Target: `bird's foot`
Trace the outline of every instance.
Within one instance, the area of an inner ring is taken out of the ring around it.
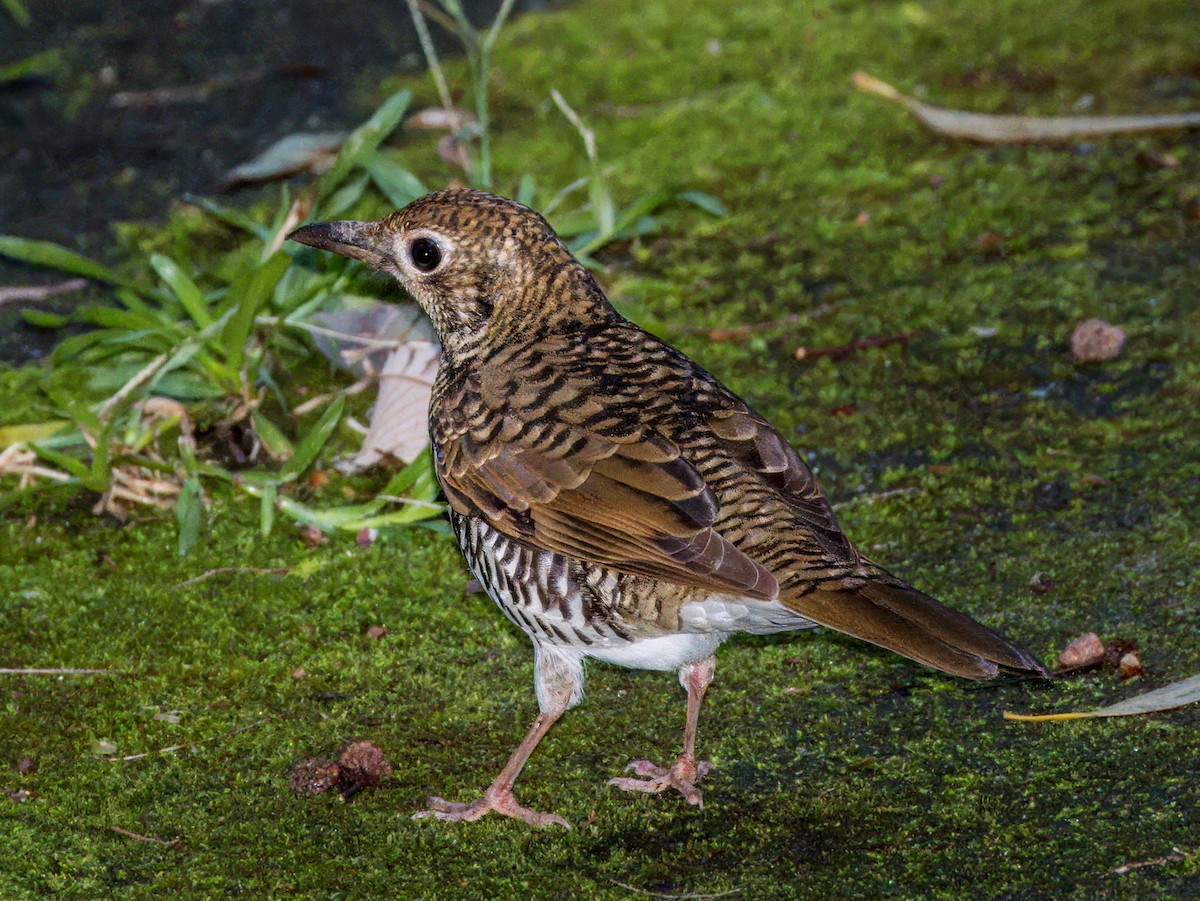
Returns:
[[[669,788],[676,788],[690,804],[703,808],[702,794],[695,784],[701,778],[713,769],[712,764],[706,761],[697,762],[690,754],[680,757],[670,769],[658,766],[647,760],[636,760],[627,765],[626,772],[634,772],[637,777],[619,777],[610,779],[608,784],[626,791],[639,791],[649,793],[659,793]]]
[[[489,788],[482,797],[471,803],[450,802],[433,795],[428,800],[429,808],[413,815],[414,819],[431,817],[444,821],[474,821],[491,812],[521,819],[533,826],[540,828],[555,825],[571,830],[567,820],[557,815],[534,811],[519,804],[511,791],[502,791]]]

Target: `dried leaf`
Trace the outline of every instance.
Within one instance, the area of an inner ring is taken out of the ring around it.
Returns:
[[[1172,683],[1159,689],[1135,696],[1119,703],[1090,711],[1035,715],[1031,714],[1019,714],[1004,710],[1003,717],[1010,720],[1034,722],[1127,716],[1166,711],[1190,704],[1200,702],[1200,673],[1187,679]]]
[[[416,112],[404,122],[405,128],[420,130],[442,130],[457,131],[465,126],[477,122],[476,116],[470,112],[451,108],[431,107]]]
[[[397,348],[388,359],[380,376],[380,385],[368,432],[362,448],[351,462],[354,467],[363,468],[375,464],[387,454],[408,463],[415,459],[428,444],[428,411],[433,381],[437,371],[440,349],[434,342],[410,341]]]
[[[243,184],[283,179],[301,173],[322,174],[332,167],[338,151],[346,137],[345,132],[327,133],[295,133],[281,138],[254,158],[231,169],[222,180],[222,187],[226,189]]]
[[[1074,141],[1083,138],[1117,134],[1200,127],[1200,112],[1167,115],[1034,117],[1030,116],[981,114],[948,109],[929,104],[903,94],[892,86],[860,70],[852,75],[852,83],[859,90],[879,96],[906,107],[923,125],[940,134],[956,138],[987,143],[1057,143]]]
[[[392,351],[404,342],[413,341],[431,342],[437,339],[433,327],[416,303],[385,303],[372,299],[342,294],[336,308],[314,313],[308,320],[323,330],[312,335],[315,345],[332,362],[360,378],[383,369]]]

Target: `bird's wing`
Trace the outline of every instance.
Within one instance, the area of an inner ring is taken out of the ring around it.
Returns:
[[[460,513],[479,515],[501,532],[555,552],[620,570],[693,586],[766,600],[778,597],[779,583],[773,574],[739,550],[715,528],[719,512],[718,500],[702,475],[683,457],[678,444],[647,427],[612,438],[574,422],[541,420],[534,440],[529,429],[505,439],[483,440],[468,431],[441,443],[438,471],[450,505]]]
[[[712,409],[705,418],[708,434],[699,439],[707,445],[704,452],[719,459],[727,468],[736,468],[731,477],[741,482],[764,486],[772,490],[790,514],[787,522],[777,524],[790,540],[807,546],[818,555],[833,561],[856,562],[859,557],[837,523],[834,513],[811,470],[775,428],[730,393],[726,395],[726,405]]]

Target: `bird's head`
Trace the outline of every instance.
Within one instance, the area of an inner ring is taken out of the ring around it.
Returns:
[[[541,215],[517,202],[475,190],[449,189],[425,195],[378,222],[338,221],[303,226],[290,234],[289,239],[356,259],[395,277],[419,303],[434,324],[445,348],[451,353],[580,326],[613,315],[611,308],[589,273],[573,257]]]

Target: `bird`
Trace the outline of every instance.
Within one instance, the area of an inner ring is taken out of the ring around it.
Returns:
[[[608,783],[623,790],[653,793],[677,790],[689,804],[704,805],[697,782],[711,768],[695,754],[700,701],[714,676],[716,649],[736,633],[770,634],[823,626],[888,649],[937,670],[980,681],[1007,675],[1045,678],[1048,672],[1029,651],[897,578],[859,552],[845,535],[811,469],[777,429],[699,364],[620,314],[542,216],[523,204],[482,191],[455,187],[426,194],[378,221],[335,221],[303,225],[289,239],[358,260],[397,279],[431,319],[443,347],[428,412],[435,472],[448,504],[450,524],[470,569],[496,606],[533,641],[537,718],[499,774],[476,801],[454,803],[432,795],[418,817],[472,821],[492,812],[518,818],[534,826],[571,826],[562,816],[525,808],[514,795],[514,783],[533,750],[557,720],[583,699],[585,661],[595,660],[630,668],[674,672],[688,695],[682,751],[669,767],[638,759]]]

